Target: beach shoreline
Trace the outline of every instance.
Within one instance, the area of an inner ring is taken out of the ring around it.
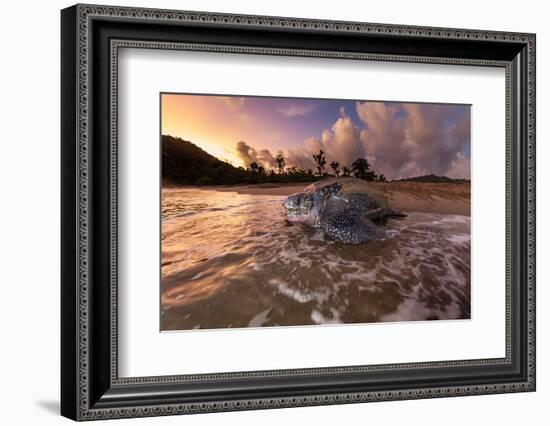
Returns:
[[[392,208],[403,211],[470,216],[471,211],[470,192],[471,183],[433,183],[400,181],[402,182],[373,182],[387,197]],[[239,194],[278,196],[287,196],[301,191],[311,183],[271,183],[236,185],[218,186],[191,186],[163,185],[163,190],[173,190],[190,188],[223,192],[235,192]]]

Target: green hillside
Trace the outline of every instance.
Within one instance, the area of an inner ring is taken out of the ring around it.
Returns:
[[[192,185],[196,184],[200,185],[229,184],[240,183],[246,179],[247,173],[244,169],[240,169],[220,160],[206,152],[189,141],[166,135],[162,135],[162,177],[164,181],[177,184]]]

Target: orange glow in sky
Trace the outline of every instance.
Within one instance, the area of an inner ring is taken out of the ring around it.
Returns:
[[[236,153],[235,148],[239,141],[245,141],[253,146],[261,148],[272,149],[282,142],[286,136],[286,132],[272,122],[267,114],[255,114],[253,119],[245,109],[246,99],[241,97],[211,96],[201,96],[174,94],[162,94],[161,100],[162,122],[162,134],[176,136],[191,142],[210,154],[235,166],[247,166]]]

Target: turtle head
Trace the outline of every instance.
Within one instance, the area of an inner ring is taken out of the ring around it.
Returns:
[[[315,199],[314,194],[305,192],[289,195],[283,203],[285,209],[289,220],[295,222],[310,222],[315,209]]]
[[[313,226],[319,226],[320,216],[326,204],[326,201],[334,195],[338,194],[341,188],[340,184],[331,184],[320,188],[308,187],[305,191],[288,196],[285,200],[283,204],[286,210],[288,221],[307,223]]]

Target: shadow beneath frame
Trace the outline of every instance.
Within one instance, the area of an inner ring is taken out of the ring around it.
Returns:
[[[60,408],[59,401],[55,400],[51,400],[47,401],[37,401],[36,404],[38,406],[51,414],[58,415],[60,414]]]

